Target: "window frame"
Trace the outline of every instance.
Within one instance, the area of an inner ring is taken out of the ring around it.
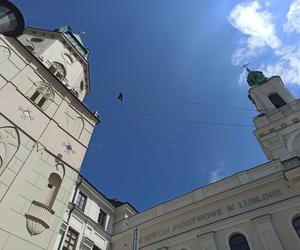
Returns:
[[[72,228],[70,227],[69,227],[65,237],[63,246],[62,250],[75,250],[78,242],[79,236],[79,232],[78,232]],[[77,236],[74,238],[71,238],[72,234],[73,235]],[[74,240],[74,244],[71,243],[71,242],[72,239]],[[67,242],[67,245],[68,246],[65,246],[66,242]],[[69,248],[71,245],[72,249]],[[70,237],[69,234],[69,233],[71,233]],[[67,240],[67,236],[68,238],[68,242]]]
[[[105,210],[100,209],[98,216],[97,222],[104,230],[106,225],[108,215],[109,214],[104,211]],[[103,214],[104,216],[104,217],[102,216]]]
[[[101,250],[101,248],[100,248],[94,244],[92,250]]]
[[[66,77],[67,73],[66,68],[62,63],[55,61],[53,61],[50,66],[49,69],[49,70],[58,80],[63,81]],[[63,70],[63,74],[62,75],[60,71],[59,71],[57,66],[59,65]]]
[[[76,199],[76,203],[75,204],[77,208],[83,212],[84,212],[86,206],[87,200],[87,195],[86,195],[81,191],[79,191]],[[84,202],[82,203],[81,201],[83,200],[82,197],[84,198]]]
[[[48,84],[44,83],[39,83],[33,90],[32,92],[30,89],[31,94],[27,96],[36,106],[45,111],[48,107],[50,104],[50,100],[51,102],[54,98],[54,93],[52,89]],[[43,90],[43,88],[47,88],[48,89],[48,93],[44,93],[46,92]]]
[[[235,233],[230,236],[228,241],[230,249],[231,250],[250,250],[250,247],[247,237],[243,234],[239,232],[237,233]],[[234,246],[232,240],[236,237],[240,237],[245,241],[241,244],[243,245],[235,245],[234,243]]]
[[[300,216],[296,216],[292,221],[292,225],[299,239],[300,239],[300,222]],[[298,221],[299,221],[298,224],[299,222],[299,225],[295,225],[295,222]]]
[[[286,105],[287,103],[278,93],[274,92],[270,93],[269,93],[268,97],[269,101],[273,104],[276,109],[278,109]],[[277,99],[274,99],[275,98]]]

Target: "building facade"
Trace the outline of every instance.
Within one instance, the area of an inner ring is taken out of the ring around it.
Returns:
[[[99,119],[84,106],[82,102],[85,96],[89,92],[88,51],[83,45],[78,35],[74,35],[69,27],[65,27],[59,30],[53,31],[29,28],[18,38],[11,38],[0,35],[0,192],[0,249],[15,250],[24,250],[53,249],[70,200],[73,194],[85,153],[93,130]]]
[[[98,250],[106,250],[110,249],[110,241],[113,233],[114,224],[138,213],[129,203],[120,201],[116,199],[109,199],[100,192],[91,184],[87,180],[80,176],[79,179],[72,202],[70,202],[69,207],[67,211],[54,249],[67,249]]]

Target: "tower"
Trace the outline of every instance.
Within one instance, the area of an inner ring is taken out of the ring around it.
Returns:
[[[79,35],[73,33],[69,26],[54,31],[32,28],[27,28],[19,38],[11,38],[0,35],[0,203],[0,249],[31,249],[52,249],[62,222],[67,206],[72,195],[85,153],[94,128],[99,121],[98,117],[89,110],[82,102],[84,98],[90,91],[88,61],[88,50],[84,46]]]
[[[252,71],[248,69],[247,83],[252,87],[249,90],[249,97],[260,113],[260,114],[253,119],[256,129],[255,134],[261,146],[269,160],[279,160],[282,162],[297,163],[300,156],[300,100],[295,98],[284,85],[280,77],[278,76],[273,76],[269,78],[265,77],[263,73],[259,71]]]

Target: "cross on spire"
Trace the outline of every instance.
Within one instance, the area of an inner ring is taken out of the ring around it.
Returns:
[[[249,73],[251,71],[248,67],[248,65],[251,63],[246,63],[248,64],[244,64],[241,68],[240,66],[240,69],[246,69]]]

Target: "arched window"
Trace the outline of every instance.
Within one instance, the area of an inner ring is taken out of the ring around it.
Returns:
[[[250,248],[248,244],[247,240],[245,236],[241,234],[234,234],[234,235],[230,237],[229,241],[230,249],[233,250],[250,250]]]
[[[276,93],[269,95],[269,99],[276,108],[279,108],[285,106],[287,103],[283,100],[281,96]]]
[[[49,69],[52,74],[56,76],[59,80],[63,80],[66,76],[66,72],[65,68],[62,63],[57,62],[53,62],[50,67]]]
[[[37,106],[43,109],[44,111],[49,105],[51,100],[53,99],[54,95],[52,90],[48,85],[44,84],[40,84],[36,89],[34,93],[30,96],[31,101],[32,101],[37,104]]]
[[[298,217],[294,219],[293,222],[293,226],[298,235],[299,239],[300,237],[300,217]]]
[[[33,46],[27,45],[25,47],[28,51],[33,52],[35,50]]]

